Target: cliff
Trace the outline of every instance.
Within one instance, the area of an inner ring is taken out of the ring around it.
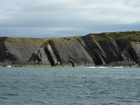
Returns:
[[[140,65],[140,32],[138,31],[135,31],[131,32],[115,32],[109,33],[93,34],[89,34],[85,36],[80,36],[61,38],[48,38],[44,39],[34,38],[19,38],[1,37],[0,40],[0,65],[5,65],[22,66],[31,65],[35,66],[35,65],[56,66],[87,66],[99,65],[122,66],[127,66],[136,65],[136,64]]]

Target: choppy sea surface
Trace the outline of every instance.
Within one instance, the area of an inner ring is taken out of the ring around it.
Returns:
[[[43,68],[20,68],[16,67],[16,68],[12,67],[8,68],[4,67],[0,67],[0,105],[140,105],[140,68],[87,68],[83,67],[67,68],[59,68],[55,67],[49,68],[41,67]]]

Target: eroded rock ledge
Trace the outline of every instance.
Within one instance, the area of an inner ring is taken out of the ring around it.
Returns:
[[[100,65],[115,66],[125,66],[140,65],[140,32],[138,31],[135,31],[131,32],[115,32],[109,33],[93,34],[89,34],[85,36],[80,36],[61,38],[47,38],[43,39],[35,38],[19,38],[1,37],[0,40],[0,65],[3,66],[7,65],[18,66],[71,66],[96,66]]]

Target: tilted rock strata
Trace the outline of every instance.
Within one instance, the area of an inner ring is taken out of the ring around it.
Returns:
[[[100,65],[125,66],[139,64],[140,66],[140,32],[122,32],[120,33],[109,33],[93,34],[89,34],[85,36],[70,37],[64,38],[39,39],[33,38],[17,38],[1,37],[0,40],[0,64],[3,65],[9,65],[7,64],[16,65],[29,65],[36,64],[48,66],[58,66],[56,65],[65,66],[91,66]]]

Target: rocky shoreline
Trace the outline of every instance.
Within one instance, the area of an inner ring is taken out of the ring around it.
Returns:
[[[73,66],[71,67],[88,66],[107,66],[111,67],[116,66],[131,67],[139,67],[140,63],[140,32],[138,31],[133,31],[131,32],[116,32],[106,33],[94,34],[90,34],[83,36],[79,36],[60,38],[18,38],[4,37],[0,37],[0,66],[5,67],[9,66],[18,67],[58,67]]]

